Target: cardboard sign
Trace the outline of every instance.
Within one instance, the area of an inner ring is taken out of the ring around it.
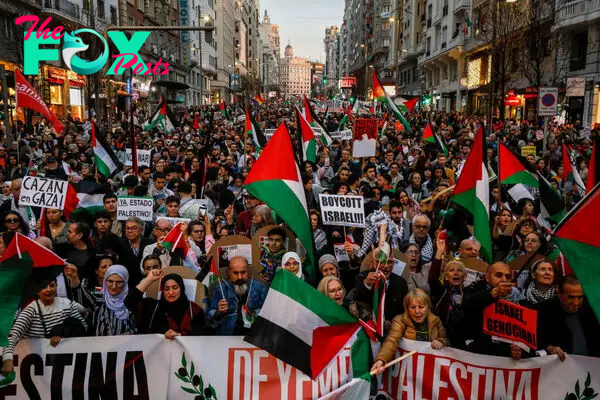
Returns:
[[[277,129],[264,129],[265,130],[263,132],[265,137],[268,141],[272,137],[276,130]]]
[[[365,227],[364,202],[363,197],[359,196],[331,195],[320,194],[319,198],[324,225],[331,225],[355,227]]]
[[[335,244],[334,246],[333,244],[334,250],[334,251],[337,262],[350,262],[350,259],[348,254],[345,249],[343,244]]]
[[[249,244],[241,244],[237,245],[233,245],[223,246],[218,247],[217,251],[218,259],[218,268],[229,268],[229,261],[232,257],[241,256],[247,259],[249,265],[253,264],[252,263],[252,246]]]
[[[148,197],[119,197],[118,199],[117,220],[123,221],[130,217],[137,217],[144,221],[153,221],[153,206],[154,202],[152,198]]]
[[[370,157],[375,155],[376,149],[376,140],[378,132],[378,120],[374,118],[360,118],[355,120],[353,136],[353,157]]]
[[[529,351],[528,347],[536,351],[537,347],[537,311],[500,299],[484,309],[484,314],[483,329],[486,334],[491,335],[494,339],[517,345],[524,350]]]
[[[521,149],[521,156],[525,157],[530,154],[535,156],[537,152],[537,150],[536,146],[523,146]]]
[[[22,181],[19,200],[19,206],[35,206],[39,207],[63,210],[64,208],[68,187],[68,181],[57,180],[39,177],[25,176]]]
[[[137,156],[138,166],[150,166],[151,156],[151,150],[142,150],[138,149],[137,152]],[[131,166],[132,164],[132,150],[128,148],[126,150],[127,156],[127,160],[124,165]]]

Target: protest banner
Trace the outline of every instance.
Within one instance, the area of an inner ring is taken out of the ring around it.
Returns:
[[[525,157],[530,154],[535,156],[537,152],[537,150],[536,146],[523,146],[521,149],[521,156]]]
[[[125,196],[125,197],[118,197],[117,220],[122,221],[126,220],[129,217],[137,217],[144,221],[153,221],[153,206],[154,202],[152,198],[146,197],[141,197]]]
[[[151,158],[151,150],[145,150],[137,149],[137,154],[138,166],[150,166]],[[127,156],[127,160],[124,165],[131,166],[132,164],[132,150],[128,148],[126,150]]]
[[[375,118],[359,118],[355,120],[353,136],[353,157],[370,157],[375,155],[376,145],[376,141],[378,133],[378,120]]]
[[[276,130],[277,129],[265,129],[263,132],[266,139],[268,140],[272,137]]]
[[[25,176],[22,181],[19,199],[19,206],[35,206],[39,207],[63,210],[65,205],[68,187],[68,181],[57,180],[39,177]]]
[[[16,348],[15,359],[16,381],[0,389],[0,398],[76,399],[91,398],[131,399],[192,399],[208,390],[211,399],[317,399],[341,387],[352,379],[350,350],[345,348],[315,381],[301,372],[261,350],[243,341],[242,337],[178,336],[174,341],[166,340],[162,334],[86,338],[64,338],[57,347],[48,346],[48,339],[22,340]],[[441,350],[433,350],[430,343],[403,340],[396,355],[402,355],[415,349],[418,353],[387,369],[382,377],[377,399],[494,399],[529,400],[594,398],[600,388],[600,359],[570,355],[561,363],[556,356],[545,356],[519,360],[476,354],[447,347]]]
[[[537,348],[537,311],[500,299],[484,309],[483,329],[486,334],[491,335],[494,339],[515,344],[527,351],[531,348],[535,351]]]
[[[332,139],[341,141],[346,140],[351,140],[353,136],[353,134],[351,130],[347,129],[346,130],[331,132],[330,136]]]
[[[160,220],[166,220],[170,222],[172,226],[174,226],[178,223],[181,222],[186,224],[192,221],[191,220],[190,218],[178,218],[162,216],[160,216],[156,218],[157,223]]]
[[[324,225],[333,225],[355,227],[365,227],[364,200],[362,196],[330,195],[320,194],[319,197],[322,217]]]

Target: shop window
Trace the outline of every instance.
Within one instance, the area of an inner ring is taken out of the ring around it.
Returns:
[[[62,86],[58,85],[50,85],[50,100],[51,104],[60,104],[60,105],[64,104],[64,98],[63,93]]]

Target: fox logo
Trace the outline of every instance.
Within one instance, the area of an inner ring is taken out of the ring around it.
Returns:
[[[104,38],[94,31],[90,29],[81,29],[71,33],[65,32],[64,36],[64,40],[62,53],[63,59],[68,68],[79,74],[86,75],[93,73],[101,69],[105,64],[108,58],[108,47]],[[104,50],[101,56],[97,59],[93,61],[86,61],[78,57],[76,54],[87,50],[90,47],[84,43],[81,38],[74,36],[80,33],[84,33],[84,32],[93,34],[100,38],[104,45]]]

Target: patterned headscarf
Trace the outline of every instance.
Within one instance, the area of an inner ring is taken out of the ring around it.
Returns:
[[[127,269],[122,265],[113,265],[108,268],[104,276],[102,294],[104,302],[107,308],[114,312],[115,316],[120,320],[126,320],[129,316],[129,311],[125,305],[124,301],[128,293],[128,282],[129,274]],[[107,289],[107,278],[113,275],[117,275],[122,278],[125,283],[122,291],[116,295],[111,295]]]

